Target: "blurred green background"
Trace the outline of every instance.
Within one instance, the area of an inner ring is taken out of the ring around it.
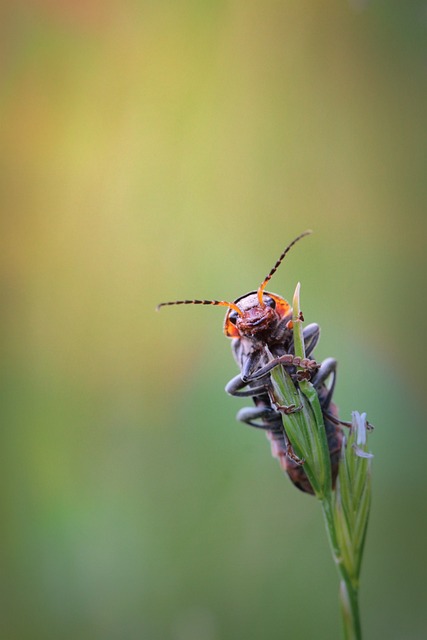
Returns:
[[[427,3],[393,0],[266,0],[156,2],[140,0],[17,0],[1,4],[1,76],[0,111],[2,227],[1,239],[3,334],[0,637],[8,640],[29,638],[199,640],[340,638],[337,582],[317,501],[295,490],[271,457],[264,435],[235,422],[235,412],[246,403],[227,397],[222,388],[237,371],[222,329],[223,309],[192,307],[153,311],[159,301],[190,297],[233,299],[258,286],[286,244],[307,227],[316,232],[293,249],[269,288],[289,298],[300,280],[305,319],[323,326],[317,357],[335,356],[340,362],[336,397],[343,419],[354,409],[367,412],[376,429],[370,440],[375,455],[373,508],[362,575],[361,604],[366,638],[426,638],[426,429],[424,424],[426,228]]]

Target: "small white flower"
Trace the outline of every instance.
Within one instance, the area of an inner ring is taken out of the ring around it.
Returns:
[[[352,444],[352,447],[358,457],[365,458],[374,458],[373,454],[367,452],[365,448],[367,445],[367,429],[366,413],[359,414],[359,412],[355,411],[352,414],[352,422],[351,433],[355,435],[356,439],[356,442]]]

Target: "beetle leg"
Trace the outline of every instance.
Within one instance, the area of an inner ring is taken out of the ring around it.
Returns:
[[[236,416],[238,420],[253,427],[267,431],[267,436],[271,442],[272,450],[273,457],[279,457],[280,452],[285,452],[287,457],[300,466],[305,462],[296,455],[288,438],[278,413],[269,407],[246,407],[241,409]]]
[[[320,336],[320,329],[319,325],[315,323],[311,323],[303,329],[303,334],[305,349],[305,353],[308,358],[316,346]],[[294,341],[292,336],[287,350],[291,352],[294,351]]]
[[[282,423],[279,414],[269,407],[265,406],[263,407],[245,407],[239,410],[236,417],[239,421],[246,423],[251,426],[265,430],[270,430],[274,429],[275,424],[280,426],[282,430]]]
[[[327,410],[323,410],[324,415],[329,421],[338,426],[344,426],[350,428],[352,427],[352,422],[348,421],[345,421],[338,418]],[[373,425],[367,421],[366,423],[366,427],[368,431],[372,431],[374,429],[374,425]]]
[[[303,335],[305,347],[305,353],[307,357],[311,354],[316,346],[320,336],[320,329],[319,325],[315,323],[308,324],[303,330]]]
[[[267,386],[261,384],[255,387],[250,388],[250,387],[245,390],[241,390],[247,387],[247,383],[242,381],[241,375],[239,374],[236,376],[227,383],[225,390],[229,395],[240,397],[250,397],[259,395],[265,393],[267,390]]]
[[[294,451],[292,445],[287,437],[286,438],[286,453],[288,457],[289,458],[298,465],[300,466],[304,464],[305,460],[298,457]]]
[[[290,366],[299,366],[310,372],[315,372],[320,366],[315,360],[311,360],[307,358],[303,358],[290,354],[286,354],[273,359],[266,365],[262,367],[249,376],[244,376],[242,371],[241,377],[246,383],[261,378],[271,371],[274,368],[279,365]]]
[[[296,455],[286,433],[285,429],[277,430],[274,429],[267,432],[267,436],[271,444],[271,449],[273,457],[278,458],[282,467],[286,471],[288,471],[288,466],[286,461],[290,460],[299,466],[303,465],[305,461]]]
[[[268,389],[268,393],[272,406],[278,411],[283,414],[287,415],[303,410],[303,404],[297,405],[293,404],[287,405],[282,405],[278,403],[273,390],[271,384]]]
[[[318,388],[324,385],[329,376],[332,375],[332,382],[330,386],[327,391],[326,396],[322,400],[322,409],[327,410],[330,406],[333,393],[336,381],[337,361],[333,358],[326,358],[321,364],[319,369],[312,380],[312,384],[317,388]]]
[[[262,350],[256,350],[249,353],[242,365],[241,370],[240,376],[243,382],[246,383],[250,381],[255,376],[258,378],[263,376],[258,376],[258,371],[261,371],[258,367],[262,354]]]
[[[297,406],[295,404],[287,405],[289,406],[284,405],[280,405],[276,403],[275,406],[278,411],[287,415],[300,411],[303,409],[303,405],[301,404]]]

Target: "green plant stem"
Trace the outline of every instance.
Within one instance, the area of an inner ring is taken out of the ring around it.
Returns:
[[[359,608],[358,601],[358,585],[353,583],[344,565],[339,546],[336,530],[334,516],[334,511],[331,497],[326,497],[322,502],[322,508],[327,532],[333,557],[340,577],[340,599],[344,630],[344,635],[347,640],[361,640],[361,629]]]
[[[325,468],[325,475],[322,492],[315,492],[321,503],[327,532],[333,557],[340,577],[340,598],[345,640],[361,640],[361,629],[358,599],[358,583],[353,581],[344,563],[339,542],[334,514],[334,494],[332,490],[330,459],[322,412],[317,393],[311,384],[306,381],[301,381],[299,387],[310,403],[319,436],[319,445],[321,449],[321,454],[326,463]],[[295,354],[303,358],[305,357],[305,349],[300,314],[300,285],[298,282],[293,300],[294,344]]]

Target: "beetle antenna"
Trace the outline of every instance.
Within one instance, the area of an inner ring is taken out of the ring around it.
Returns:
[[[158,311],[161,307],[166,306],[174,305],[191,304],[210,305],[221,306],[225,306],[237,312],[241,316],[243,316],[243,312],[236,304],[229,302],[225,301],[209,300],[178,300],[176,301],[164,302],[157,305],[156,310]]]
[[[259,287],[257,292],[258,296],[259,303],[262,307],[266,306],[263,300],[263,292],[267,284],[276,271],[286,255],[289,251],[299,240],[313,232],[311,230],[307,230],[294,239],[284,250],[271,270]]]

